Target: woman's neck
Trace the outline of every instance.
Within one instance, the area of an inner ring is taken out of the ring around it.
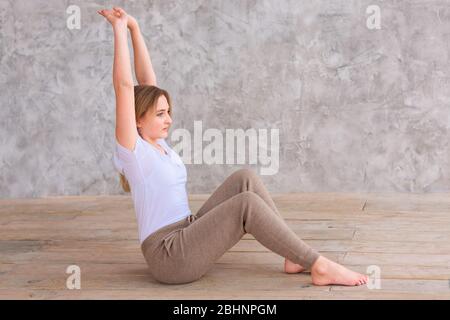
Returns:
[[[166,150],[158,144],[156,140],[159,140],[157,139],[152,139],[148,137],[142,137],[142,139],[143,139],[157,148],[164,154],[167,154]]]

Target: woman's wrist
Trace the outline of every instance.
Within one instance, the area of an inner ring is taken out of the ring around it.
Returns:
[[[114,25],[113,26],[113,31],[116,32],[127,32],[127,26],[122,24],[116,24]]]
[[[139,30],[139,27],[137,22],[134,18],[129,16],[128,19],[127,27],[129,28],[131,32],[138,30]]]

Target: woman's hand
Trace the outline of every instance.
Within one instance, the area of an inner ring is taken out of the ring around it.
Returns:
[[[112,11],[107,9],[97,11],[100,15],[104,16],[111,24],[114,28],[119,27],[127,28],[129,21],[129,17],[123,9],[118,7],[113,7]],[[136,21],[131,17],[130,21],[132,24],[132,20]]]

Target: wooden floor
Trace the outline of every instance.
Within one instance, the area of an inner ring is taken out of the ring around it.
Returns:
[[[151,278],[140,250],[132,201],[129,196],[63,197],[37,199],[0,200],[0,299],[304,299],[450,299],[450,194],[358,194],[273,194],[275,202],[291,228],[303,239],[325,256],[364,274],[369,266],[379,266],[381,273],[380,288],[332,286],[312,286],[310,274],[287,274],[283,272],[283,258],[258,243],[251,234],[246,234],[240,242],[219,259],[211,271],[198,281],[182,285],[163,285]],[[81,270],[81,290],[69,290],[66,286],[68,265],[78,265]],[[189,199],[192,213],[196,212],[209,195],[192,195]]]

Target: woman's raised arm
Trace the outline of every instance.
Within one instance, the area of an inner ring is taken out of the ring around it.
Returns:
[[[148,49],[147,48],[144,39],[137,22],[132,16],[128,16],[128,26],[130,30],[132,40],[134,56],[134,60],[136,80],[138,81],[139,85],[152,85],[156,86],[156,77],[151,61]]]
[[[110,22],[113,27],[114,35],[114,52],[113,75],[113,82],[116,98],[116,131],[115,129],[116,138],[120,145],[130,150],[134,150],[138,133],[137,133],[134,102],[134,85],[132,75],[131,65],[127,39],[128,32],[127,27],[127,16],[125,12],[119,8],[115,8],[112,10],[102,10],[97,12],[102,15]]]

